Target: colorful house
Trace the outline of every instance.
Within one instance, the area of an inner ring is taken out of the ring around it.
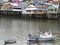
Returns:
[[[35,4],[35,8],[36,7],[40,10],[41,10],[46,13],[47,9],[47,5],[42,2],[35,2],[34,6]]]
[[[58,12],[58,7],[54,6],[56,5],[52,5],[48,7],[47,13],[53,13],[54,14]]]

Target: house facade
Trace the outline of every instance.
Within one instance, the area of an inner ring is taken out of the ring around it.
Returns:
[[[48,7],[47,13],[51,13],[54,14],[58,12],[58,8],[53,5],[52,5]]]

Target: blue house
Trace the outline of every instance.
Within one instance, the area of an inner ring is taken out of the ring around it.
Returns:
[[[40,2],[36,2],[33,4],[37,7],[42,5],[44,3]]]
[[[41,10],[46,13],[47,9],[47,5],[42,2],[36,2],[34,3],[35,7],[36,7],[40,10]]]

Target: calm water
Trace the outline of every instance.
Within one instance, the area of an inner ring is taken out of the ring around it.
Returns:
[[[17,17],[11,17],[13,16],[9,17],[11,16],[6,17],[4,16],[5,17],[1,16],[0,19],[0,38],[5,39],[16,39],[17,41],[17,43],[13,44],[5,44],[8,45],[60,45],[60,20],[52,20],[38,19],[33,19],[25,17],[26,18],[21,17],[23,18]],[[30,34],[35,35],[39,35],[39,32],[42,31],[42,32],[49,31],[50,28],[52,32],[52,33],[58,36],[54,42],[42,42],[34,43],[36,42],[30,43],[28,43],[27,39],[26,39],[29,33]]]

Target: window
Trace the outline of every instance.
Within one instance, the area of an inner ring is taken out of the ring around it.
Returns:
[[[12,2],[12,0],[9,0],[9,2]]]
[[[50,10],[53,11],[53,9]]]
[[[33,10],[33,12],[36,12],[36,10]]]
[[[57,9],[54,10],[57,11]]]
[[[48,4],[48,1],[47,2]]]
[[[53,9],[49,9],[49,11],[53,11]]]
[[[31,10],[27,10],[27,12],[31,12]]]
[[[20,8],[12,8],[15,9],[22,9]]]

